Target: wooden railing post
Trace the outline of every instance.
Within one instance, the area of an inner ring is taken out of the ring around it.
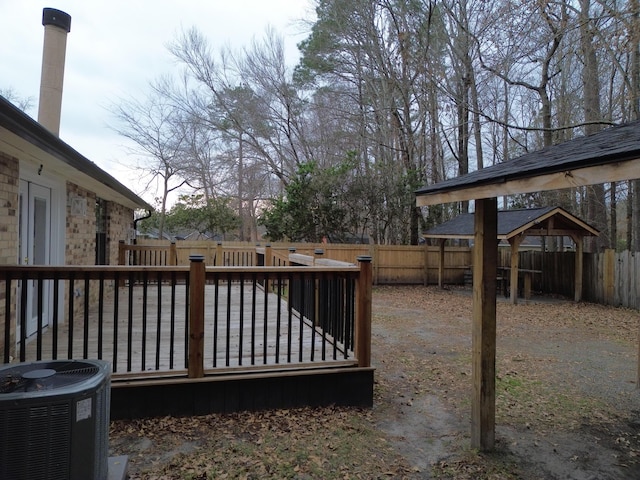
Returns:
[[[118,265],[125,265],[126,252],[124,240],[120,240],[118,244]],[[124,287],[125,283],[124,279],[120,279],[117,286],[115,287]]]
[[[193,254],[189,256],[190,264],[189,289],[189,351],[188,378],[200,378],[204,376],[204,309],[205,287],[205,270],[204,255]]]
[[[357,258],[360,267],[360,271],[356,286],[355,351],[356,358],[360,367],[369,367],[371,364],[371,318],[372,310],[371,306],[372,302],[372,260],[371,256],[358,256]]]
[[[273,266],[273,257],[271,244],[267,243],[265,246],[264,255],[264,266]]]
[[[224,261],[223,254],[224,256],[222,242],[218,242],[217,245],[216,249],[215,266],[224,266]]]
[[[177,265],[177,250],[175,241],[170,242],[169,257],[169,265]]]
[[[125,254],[126,256],[125,244],[124,240],[119,240],[118,247],[118,265],[125,265]]]

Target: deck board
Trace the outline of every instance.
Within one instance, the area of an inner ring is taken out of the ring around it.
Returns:
[[[334,343],[329,335],[323,336],[320,329],[312,327],[307,318],[302,321],[296,311],[290,311],[287,302],[276,295],[248,282],[243,284],[221,282],[216,290],[215,285],[205,285],[205,310],[204,369],[248,366],[302,364],[317,362],[343,362],[345,358],[342,347]],[[152,284],[144,291],[143,287],[119,287],[118,292],[117,351],[114,359],[114,292],[107,294],[102,311],[102,355],[98,351],[99,325],[99,311],[97,305],[89,310],[87,335],[89,339],[87,358],[101,358],[114,364],[116,373],[182,370],[186,368],[187,343],[185,338],[186,298],[184,285],[176,285],[174,298],[170,286]],[[84,358],[83,338],[85,334],[84,319],[76,319],[73,325],[73,351],[68,351],[69,324],[58,327],[58,358]],[[53,359],[53,329],[50,325],[42,334],[42,360]],[[27,340],[26,361],[36,360],[37,337]],[[171,351],[172,303],[174,307],[173,329],[174,347]],[[348,351],[348,358],[353,360],[353,353]],[[218,305],[217,314],[215,310],[216,297]],[[127,313],[132,304],[132,314]],[[129,321],[132,328],[129,336]],[[240,304],[241,290],[243,302]]]

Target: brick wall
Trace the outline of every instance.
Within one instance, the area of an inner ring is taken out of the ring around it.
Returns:
[[[19,163],[17,159],[8,156],[0,151],[0,264],[7,265],[15,265],[17,261],[18,250],[19,188]],[[13,346],[15,342],[15,287],[11,296],[14,300],[11,307],[10,332],[11,337],[10,344],[12,348],[11,355],[16,355]],[[4,305],[6,298],[4,282],[0,282],[0,305]],[[4,354],[4,342],[0,342],[0,359]],[[5,327],[4,318],[0,324],[0,331],[4,335]]]
[[[123,239],[127,244],[132,242],[131,233],[133,230],[133,210],[122,205],[112,202],[108,202],[107,207],[107,258],[110,265],[118,265],[118,243]]]
[[[70,265],[94,265],[96,260],[96,234],[97,230],[96,207],[96,194],[71,183],[67,183],[67,210],[65,264]],[[130,242],[129,234],[132,230],[133,213],[131,209],[113,202],[107,202],[106,208],[107,220],[106,230],[107,236],[107,262],[111,265],[118,265],[118,243],[120,239]],[[81,317],[84,307],[84,302],[86,293],[84,283],[80,284],[75,283],[73,292],[65,292],[65,305],[68,300],[68,294],[74,294],[74,309],[76,321]],[[96,305],[98,301],[99,290],[97,281],[90,281],[89,305]],[[113,286],[110,281],[105,286],[108,292]]]
[[[74,184],[67,182],[66,232],[65,259],[65,264],[70,265],[95,265],[96,245],[96,224],[95,207],[96,197],[94,193],[84,189]]]

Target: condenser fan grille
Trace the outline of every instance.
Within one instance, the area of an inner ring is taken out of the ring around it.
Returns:
[[[87,380],[100,372],[100,370],[97,366],[87,363],[77,361],[69,362],[63,362],[58,361],[48,363],[16,365],[14,368],[7,369],[0,374],[0,394],[46,390],[64,387]]]

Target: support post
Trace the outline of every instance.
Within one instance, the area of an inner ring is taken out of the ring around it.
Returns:
[[[264,266],[273,266],[273,260],[272,247],[270,243],[265,244],[264,255]]]
[[[122,265],[121,266],[125,265],[126,257],[126,248],[124,240],[119,240],[118,245],[118,265]],[[121,278],[118,283],[117,287],[123,287],[125,286],[125,282],[124,278]]]
[[[372,311],[371,307],[372,301],[372,256],[358,256],[357,260],[361,269],[356,284],[355,341],[355,352],[356,358],[360,367],[370,367],[371,363],[371,315]]]
[[[189,293],[189,351],[188,378],[200,378],[204,376],[204,309],[205,287],[205,270],[204,255],[192,254],[189,258],[190,262]]]
[[[518,289],[518,282],[519,274],[518,276],[519,262],[519,247],[525,237],[522,234],[509,239],[510,249],[510,303],[515,304],[517,303]]]
[[[169,265],[173,266],[178,264],[177,259],[177,250],[175,241],[170,242],[169,257]]]
[[[493,450],[495,441],[495,368],[496,346],[496,295],[497,253],[497,198],[476,200],[474,244],[473,279],[472,360],[472,378],[473,382],[471,428],[471,447],[484,451]]]
[[[126,255],[125,243],[124,240],[119,240],[118,245],[118,265],[125,265]]]
[[[224,257],[223,259],[224,254],[222,244],[222,242],[218,242],[216,247],[216,251],[215,262],[214,261],[215,266],[224,266]]]
[[[438,277],[438,285],[440,289],[444,288],[444,278],[445,256],[445,247],[446,239],[439,239],[439,254]]]

